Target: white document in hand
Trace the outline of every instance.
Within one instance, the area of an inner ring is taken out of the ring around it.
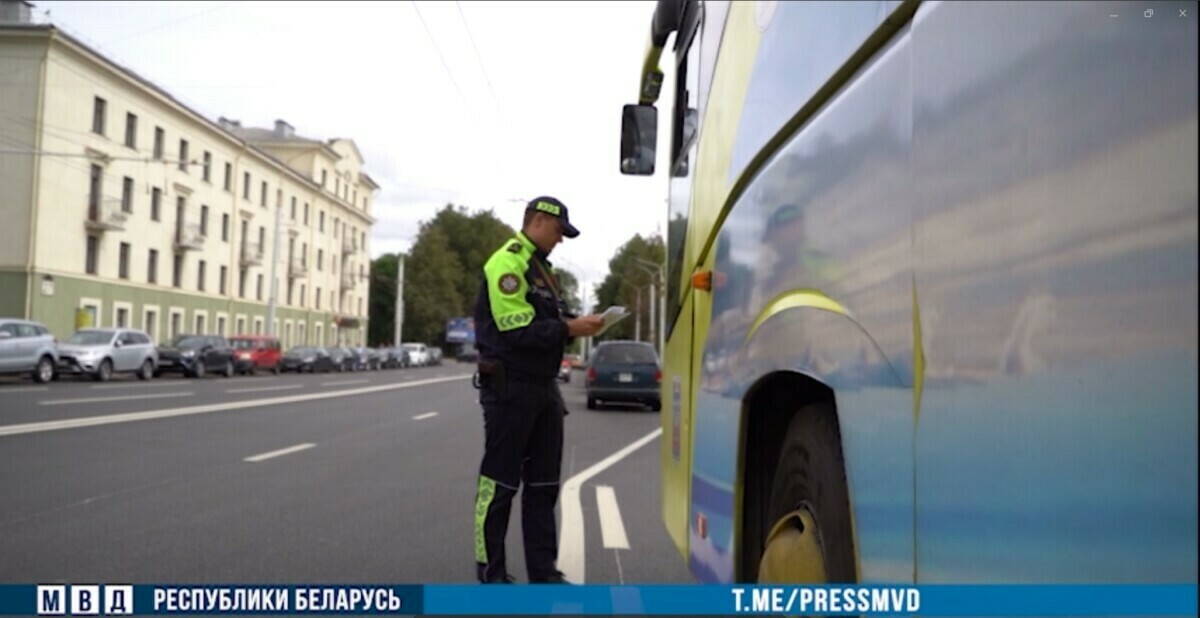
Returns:
[[[600,330],[594,336],[599,336],[608,330],[612,326],[629,315],[629,313],[624,306],[612,306],[605,311],[602,315],[604,323]]]

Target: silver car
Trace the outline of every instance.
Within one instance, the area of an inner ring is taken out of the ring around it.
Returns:
[[[58,356],[55,339],[44,325],[39,323],[20,319],[0,318],[0,374],[29,373],[36,382],[44,383],[54,379]]]
[[[90,375],[97,381],[108,381],[115,372],[135,372],[139,379],[146,380],[154,376],[158,360],[158,350],[146,333],[138,330],[116,328],[112,329],[81,329],[59,347],[59,369],[66,373]]]

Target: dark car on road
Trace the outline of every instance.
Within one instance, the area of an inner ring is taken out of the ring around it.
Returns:
[[[662,374],[656,351],[650,344],[631,341],[613,341],[599,343],[593,351],[586,378],[587,409],[597,409],[597,402],[612,403],[639,403],[647,405],[656,411],[661,410],[661,386]]]
[[[294,371],[298,373],[308,372],[313,373],[319,372],[324,373],[333,371],[335,367],[334,362],[329,353],[322,348],[306,346],[292,348],[284,354],[280,363],[281,370],[285,372]]]
[[[186,376],[200,378],[210,373],[218,373],[227,377],[232,377],[236,369],[233,349],[225,337],[212,335],[185,335],[177,336],[168,343],[158,348],[159,363],[155,375],[171,372],[180,372]]]

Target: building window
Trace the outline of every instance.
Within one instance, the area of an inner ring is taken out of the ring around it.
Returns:
[[[123,178],[122,188],[121,207],[123,212],[128,213],[133,213],[132,201],[134,186],[134,180],[128,176]]]
[[[303,213],[303,223],[306,227],[309,223],[309,203],[305,203]]]
[[[126,307],[117,307],[115,311],[115,328],[127,328],[129,323],[129,309]],[[122,339],[127,336],[126,334]]]
[[[300,307],[304,308],[306,301],[306,285],[301,283],[300,294]]]
[[[245,317],[238,317],[236,320],[235,334],[238,335],[245,334]]]
[[[321,180],[320,185],[321,183],[322,188],[325,188],[327,179],[327,174],[326,170],[321,170]]]
[[[290,208],[290,218],[292,222],[296,221],[297,213],[297,199],[294,195],[291,199]]]
[[[158,258],[158,251],[154,249],[149,249],[148,258],[147,282],[153,284],[157,284]]]
[[[340,220],[335,217],[334,220],[333,236],[335,239],[339,238],[340,228]]]
[[[266,207],[267,205],[268,183],[265,181],[261,181],[260,202],[260,206]]]
[[[206,334],[205,325],[205,315],[201,314],[195,314],[195,334],[202,335]]]
[[[137,123],[138,117],[132,113],[127,113],[126,119],[125,138],[125,145],[130,148],[136,150],[137,132]]]
[[[162,192],[160,188],[154,187],[152,190],[151,217],[152,221],[160,221],[161,219],[160,215]]]
[[[198,291],[205,291],[206,287],[206,260],[199,260],[197,286]]]
[[[165,131],[160,127],[156,127],[155,130],[153,157],[155,159],[161,160],[163,157],[165,141]]]
[[[203,164],[202,179],[206,182],[211,182],[211,169],[212,157],[211,152],[205,151],[203,154]]]
[[[363,305],[361,296],[357,300],[358,306],[358,310],[357,315],[361,316],[362,314],[363,316],[362,309]]]
[[[341,189],[340,178],[335,177],[335,195],[341,198]]]
[[[222,316],[218,316],[216,320],[217,326],[215,334],[225,336],[226,318]]]
[[[106,126],[107,106],[106,100],[100,97],[95,97],[94,102],[93,125],[92,129],[94,133],[101,135],[105,135]]]
[[[245,172],[243,182],[243,199],[247,200],[251,199],[250,198],[251,174],[249,172]]]
[[[357,198],[357,189],[354,189],[353,194],[353,198],[351,202],[352,205],[358,201]]]
[[[246,281],[248,272],[246,268],[239,269],[239,297],[244,299],[246,295],[245,291]],[[239,332],[241,330],[239,327]]]
[[[286,301],[288,305],[293,305],[293,293],[294,287],[293,280],[289,277],[287,284],[287,301]]]
[[[302,243],[301,253],[300,258],[302,267],[307,267],[307,243]]]
[[[85,268],[87,274],[97,274],[97,268],[99,245],[99,237],[90,235],[87,237],[86,256],[86,261]]]
[[[118,276],[122,279],[129,279],[129,263],[130,247],[129,243],[122,242],[119,246],[119,261]]]
[[[315,308],[320,311],[321,308],[321,288],[317,286],[315,297]]]
[[[323,249],[318,249],[317,260],[317,271],[323,271]]]
[[[319,231],[324,234],[325,228],[325,215],[324,211],[319,213]]]
[[[143,323],[143,329],[150,338],[152,343],[157,341],[157,311],[151,310],[146,310]]]
[[[181,328],[182,314],[173,312],[170,316],[170,331],[169,335],[172,339],[181,333]]]
[[[181,254],[175,254],[173,261],[173,272],[172,283],[173,287],[180,288],[182,284],[183,269],[184,263],[184,256]]]
[[[365,250],[366,246],[365,237],[365,231],[360,233],[360,244],[358,248],[358,249],[366,251]]]
[[[261,273],[257,275],[256,284],[256,298],[259,302],[263,300],[263,276]]]
[[[219,287],[219,292],[222,296],[226,295],[227,291],[227,286],[228,270],[227,266],[221,265],[219,272],[220,276]]]
[[[187,140],[181,139],[179,149],[179,156],[178,169],[185,172],[188,172],[188,155],[189,145]]]
[[[201,205],[200,230],[201,235],[207,237],[208,233],[208,229],[209,207],[206,205]]]
[[[222,241],[227,242],[229,241],[230,218],[228,213],[222,213]]]
[[[225,191],[229,192],[231,191],[232,173],[232,164],[227,161],[224,165],[224,172],[223,187]]]
[[[258,250],[260,254],[264,253],[266,248],[265,245],[265,226],[260,226],[258,241]]]
[[[90,166],[90,179],[88,205],[89,211],[89,220],[98,222],[101,218],[100,206],[103,177],[103,168],[95,163]]]

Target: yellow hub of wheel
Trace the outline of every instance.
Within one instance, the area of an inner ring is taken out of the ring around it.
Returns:
[[[767,538],[765,550],[760,563],[758,580],[763,583],[812,584],[827,583],[819,532],[815,519],[807,509],[801,508],[785,515],[776,522]]]

